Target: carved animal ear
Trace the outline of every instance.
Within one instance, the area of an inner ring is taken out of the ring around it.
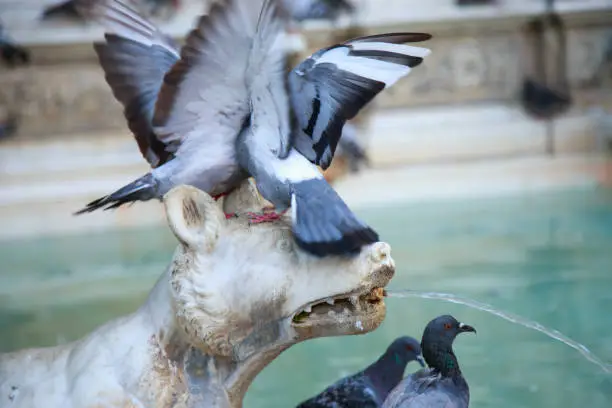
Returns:
[[[250,211],[253,212],[257,212],[261,211],[263,207],[270,205],[259,193],[252,179],[245,179],[239,186],[225,197],[223,203],[223,211],[226,213],[237,213]]]
[[[173,188],[165,195],[163,199],[169,226],[180,242],[195,250],[202,250],[211,251],[216,243],[220,229],[225,221],[225,217],[212,197],[206,193],[192,186],[182,185]]]

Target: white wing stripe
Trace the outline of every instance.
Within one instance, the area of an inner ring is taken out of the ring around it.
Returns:
[[[382,61],[363,57],[349,56],[349,49],[344,47],[331,50],[321,56],[317,61],[315,65],[323,63],[330,63],[335,65],[341,70],[348,71],[365,78],[385,83],[386,87],[391,86],[401,78],[409,73],[411,69],[406,66]]]
[[[374,50],[392,52],[410,56],[418,57],[423,58],[429,55],[432,52],[427,48],[411,46],[402,44],[398,44],[379,42],[358,42],[349,44],[355,50]]]

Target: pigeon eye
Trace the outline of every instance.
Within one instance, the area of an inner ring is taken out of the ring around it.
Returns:
[[[413,351],[413,347],[409,345],[407,345],[406,348],[406,350],[411,351]]]
[[[448,330],[451,329],[452,325],[449,323],[445,323],[444,326],[444,328]]]

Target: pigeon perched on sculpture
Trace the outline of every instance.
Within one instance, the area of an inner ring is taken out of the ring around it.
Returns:
[[[81,13],[102,23],[106,31],[104,43],[94,45],[114,96],[123,104],[125,116],[142,154],[152,167],[151,172],[118,190],[90,203],[76,214],[117,207],[136,201],[159,199],[174,186],[181,184],[192,185],[218,197],[232,190],[241,181],[250,176],[254,177],[261,195],[275,206],[275,211],[258,220],[274,220],[291,207],[296,242],[304,249],[317,256],[356,253],[363,246],[378,241],[377,233],[357,218],[323,177],[317,167],[324,169],[330,165],[345,123],[352,118],[379,93],[399,80],[420,64],[430,50],[403,44],[424,41],[432,37],[422,33],[391,33],[358,38],[320,50],[302,62],[287,76],[283,69],[285,54],[282,47],[285,20],[273,0],[240,1],[232,0],[214,4],[208,14],[201,17],[180,51],[173,41],[123,0],[77,0]]]

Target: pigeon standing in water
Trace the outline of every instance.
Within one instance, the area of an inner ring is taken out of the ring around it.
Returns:
[[[355,7],[349,0],[282,0],[282,6],[294,20],[301,22],[307,20],[336,20],[344,13],[351,14],[355,12]]]
[[[362,371],[351,376],[343,378],[316,396],[299,404],[296,408],[375,408],[380,406],[390,392],[402,379],[407,364],[416,360],[423,366],[425,366],[419,342],[411,337],[405,336],[396,339],[378,360]]]
[[[467,408],[469,404],[469,387],[461,371],[457,358],[452,349],[453,341],[459,333],[476,332],[473,327],[459,322],[452,316],[444,315],[436,318],[427,324],[423,334],[421,344],[423,355],[429,367],[421,370],[407,377],[393,389],[383,404],[383,408]]]
[[[378,241],[377,234],[357,218],[324,179],[316,165],[326,168],[331,162],[345,122],[353,117],[380,92],[407,74],[429,54],[429,50],[402,44],[427,40],[431,35],[419,33],[393,33],[359,38],[321,50],[305,60],[287,76],[284,71],[284,51],[279,45],[284,25],[273,0],[229,0],[213,5],[208,15],[202,16],[180,52],[171,40],[140,15],[124,0],[77,0],[83,12],[100,21],[106,28],[105,42],[94,46],[114,95],[124,106],[124,112],[141,152],[153,168],[151,172],[109,195],[91,202],[76,214],[117,207],[129,202],[159,199],[174,186],[181,184],[193,185],[216,197],[229,192],[248,176],[254,176],[260,193],[281,212],[291,207],[293,215],[293,234],[299,246],[315,255],[358,253],[360,247]],[[298,127],[291,129],[290,112]],[[278,214],[270,214],[270,219],[278,218]]]

